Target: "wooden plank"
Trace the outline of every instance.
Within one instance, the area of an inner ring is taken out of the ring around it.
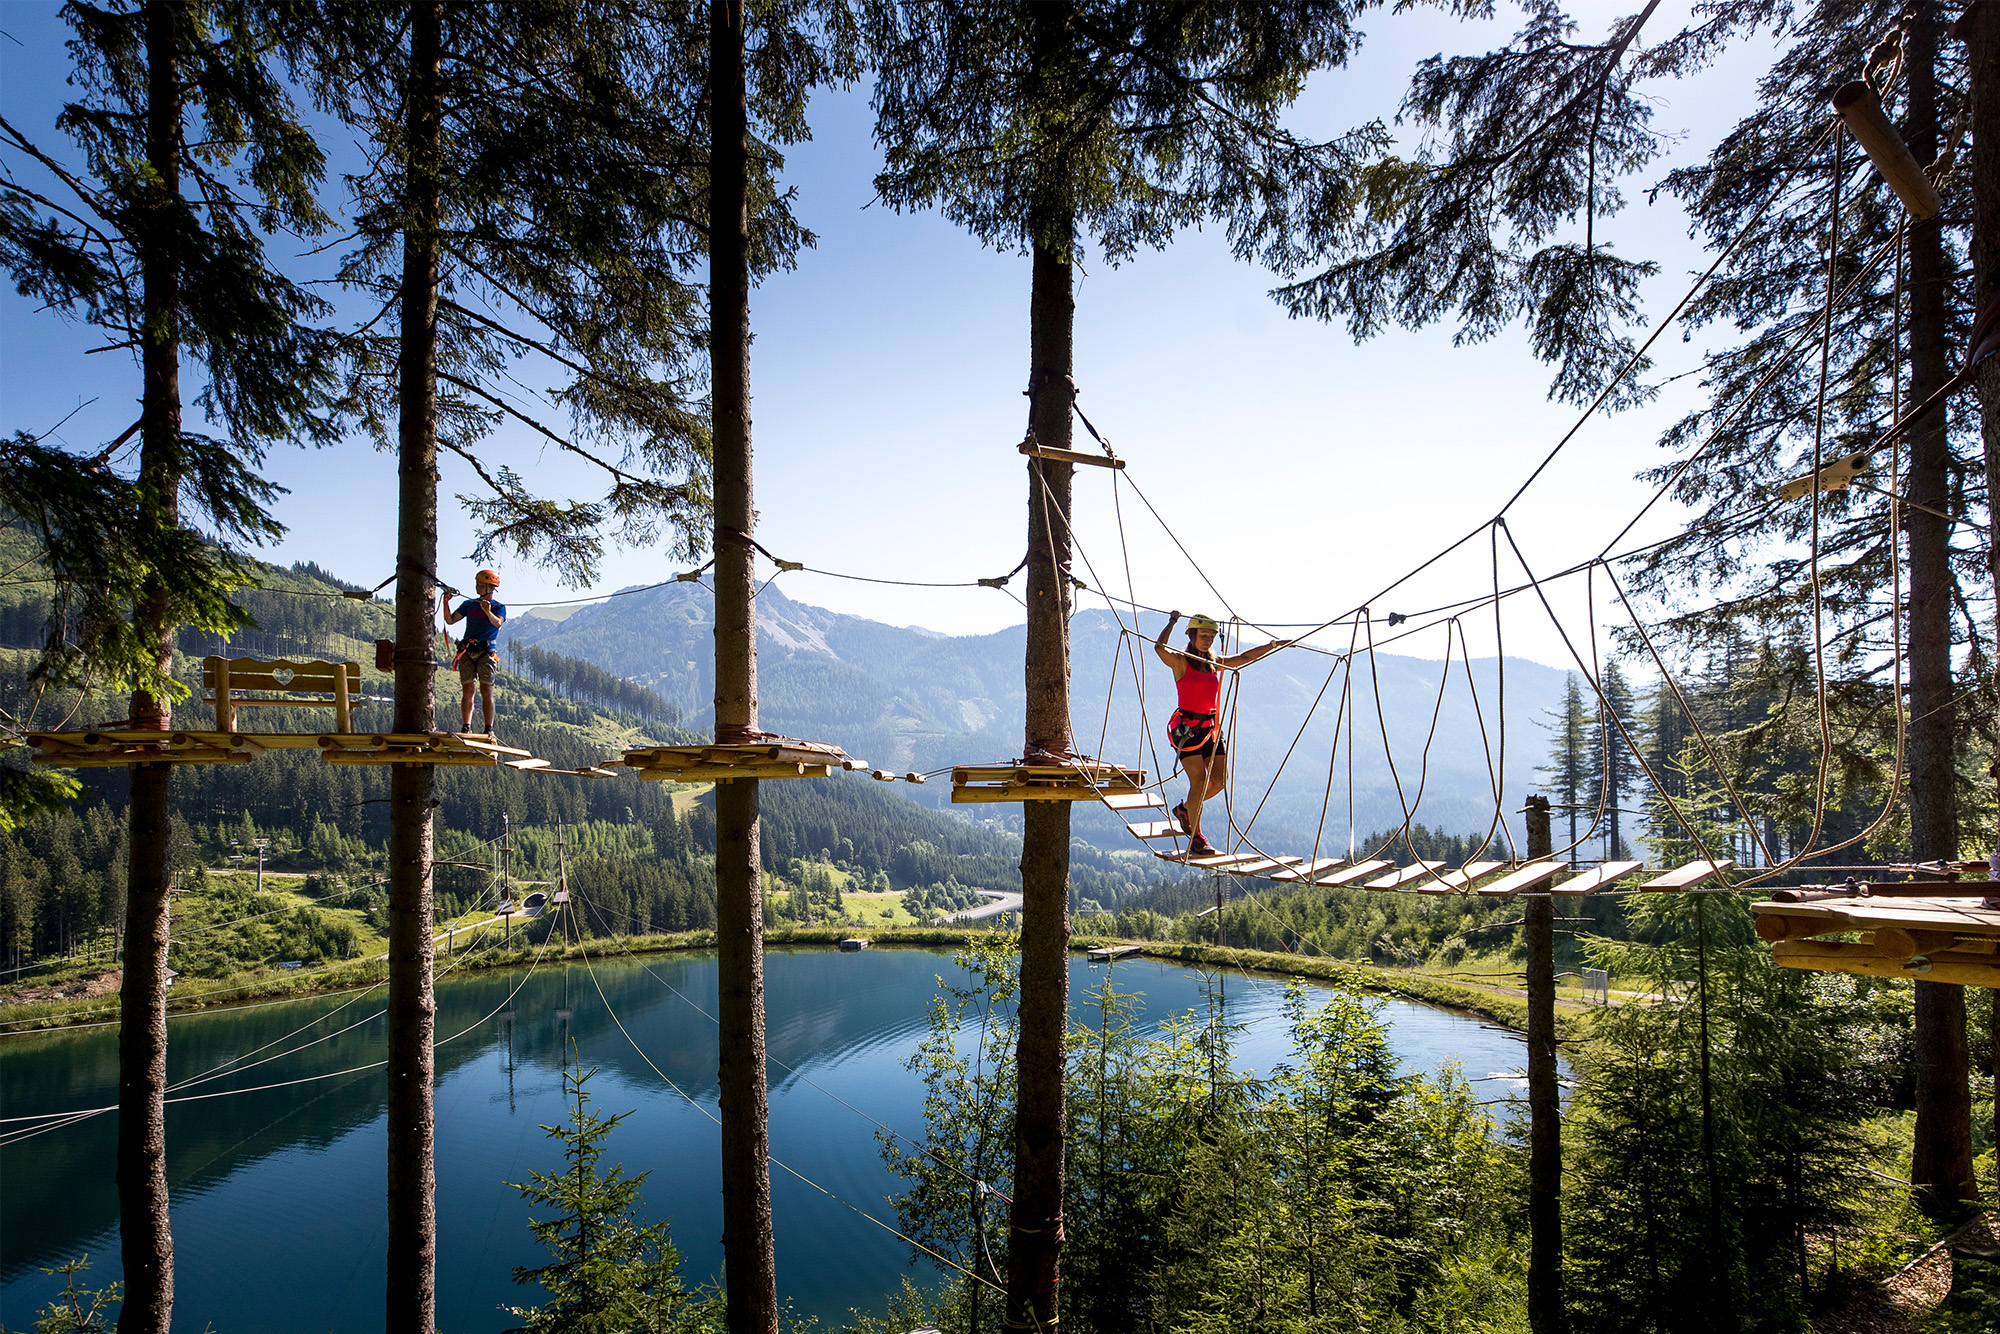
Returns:
[[[1017,448],[1025,456],[1075,464],[1103,467],[1122,470],[1126,467],[1126,461],[1111,456],[1024,443]]]
[[[1320,886],[1336,887],[1346,885],[1374,874],[1393,863],[1386,859],[1368,859],[1329,874],[1313,877],[1311,883]]]
[[[1553,886],[1551,893],[1555,895],[1580,895],[1592,893],[1642,868],[1644,862],[1627,860],[1606,862],[1591,870]]]
[[[1128,831],[1135,837],[1146,840],[1167,837],[1183,836],[1183,832],[1177,822],[1171,820],[1128,825]]]
[[[1154,807],[1165,808],[1167,804],[1163,796],[1153,792],[1138,792],[1126,794],[1114,794],[1103,798],[1103,804],[1113,810],[1130,810]]]
[[[1551,879],[1565,868],[1566,863],[1550,860],[1527,864],[1498,880],[1477,888],[1475,892],[1483,896],[1510,896],[1538,886]]]
[[[1240,864],[1267,860],[1255,853],[1240,853],[1193,856],[1186,852],[1155,851],[1154,856],[1159,859],[1177,862],[1200,869],[1230,869]]]
[[[552,767],[549,760],[537,757],[525,759],[505,761],[506,767],[522,770],[548,769]]]
[[[1315,859],[1309,864],[1273,873],[1269,878],[1274,881],[1294,882],[1318,875],[1322,872],[1345,864],[1346,859],[1341,857]]]
[[[1266,877],[1269,872],[1283,868],[1295,867],[1303,864],[1305,859],[1297,856],[1263,857],[1253,863],[1238,865],[1227,868],[1232,875],[1251,877]]]
[[[1449,893],[1465,888],[1475,881],[1503,867],[1505,862],[1488,860],[1469,862],[1437,879],[1420,880],[1412,887],[1421,893]]]
[[[1774,961],[1783,967],[1885,977],[1899,977],[1992,988],[2000,987],[2000,955],[1943,951],[1920,957],[1923,962],[1882,957],[1870,945],[1809,940],[1786,940],[1773,946]]]
[[[1736,865],[1733,860],[1723,859],[1719,861],[1694,861],[1669,871],[1637,887],[1644,892],[1667,892],[1685,889],[1725,873]]]
[[[1443,860],[1415,862],[1379,879],[1367,882],[1363,887],[1372,890],[1385,890],[1399,888],[1413,880],[1421,879],[1447,865]]]

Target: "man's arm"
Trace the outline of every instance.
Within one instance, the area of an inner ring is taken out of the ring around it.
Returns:
[[[488,621],[496,628],[504,625],[507,618],[494,610],[490,599],[481,598],[479,604],[482,611]]]
[[[464,618],[461,610],[453,607],[447,597],[441,603],[444,621],[447,626],[455,624]]]

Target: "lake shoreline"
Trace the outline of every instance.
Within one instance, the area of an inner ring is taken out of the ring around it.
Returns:
[[[1414,1001],[1495,1023],[1514,1032],[1526,1031],[1525,998],[1446,981],[1420,972],[1388,969],[1371,964],[1181,942],[1141,941],[1108,936],[1074,935],[1069,948],[1077,953],[1106,946],[1136,946],[1138,956],[1187,965],[1221,966],[1256,974],[1321,981],[1349,981],[1366,991]],[[258,974],[253,980],[202,991],[167,994],[167,1014],[218,1013],[372,987],[387,982],[387,962],[377,959],[335,966],[311,973]],[[551,945],[493,946],[451,959],[452,970],[482,971],[581,958],[599,959],[713,949],[716,939],[711,930]],[[103,1005],[104,995],[65,1001],[0,1002],[0,1037],[116,1024],[118,1005]],[[966,929],[910,927],[864,930],[873,946],[922,948],[957,945],[983,932]],[[836,945],[858,929],[849,927],[792,927],[766,931],[765,946]],[[1557,1018],[1558,1038],[1568,1040],[1588,1028],[1591,1008],[1559,1001]],[[34,1010],[17,1018],[9,1011]]]

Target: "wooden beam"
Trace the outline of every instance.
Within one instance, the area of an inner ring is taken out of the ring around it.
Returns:
[[[1862,975],[1905,978],[1992,988],[2000,987],[2000,955],[1943,951],[1907,961],[1884,957],[1870,945],[1809,940],[1789,940],[1773,945],[1774,961],[1784,967]]]
[[[1832,96],[1831,104],[1915,221],[1924,221],[1937,216],[1943,209],[1941,197],[1883,110],[1879,97],[1869,84],[1857,81],[1842,85]]]
[[[1006,787],[955,787],[952,796],[953,804],[990,804],[1029,801],[1066,801],[1075,802],[1096,800],[1097,794],[1088,788],[1077,789],[1035,785],[1013,785]]]
[[[1849,893],[1844,888],[1830,889],[1818,894],[1812,894],[1809,887],[1774,892],[1773,898],[1782,901],[1789,897],[1798,902],[1854,901],[1869,898],[1948,898],[1952,897],[1981,898],[2000,894],[2000,882],[1984,880],[1872,883],[1860,886],[1865,893]]]
[[[1916,931],[1948,931],[1962,938],[2000,939],[2000,911],[1959,900],[1843,899],[1800,903],[1767,901],[1751,905],[1758,921],[1759,934],[1766,939],[1778,939],[1781,928],[1784,940],[1813,935],[1893,929]],[[1773,925],[1764,925],[1766,919],[1778,919]]]
[[[1113,456],[1048,447],[1023,442],[1018,448],[1019,452],[1026,456],[1054,461],[1124,470],[1126,462]]]
[[[1167,837],[1182,836],[1184,832],[1177,822],[1171,820],[1127,825],[1128,831],[1135,837],[1145,840]]]

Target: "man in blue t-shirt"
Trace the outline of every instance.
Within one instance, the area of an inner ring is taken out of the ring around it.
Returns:
[[[506,606],[492,598],[500,583],[497,573],[490,569],[481,569],[475,579],[477,597],[463,600],[455,609],[446,603],[444,617],[447,626],[464,620],[466,628],[454,659],[462,684],[462,730],[470,733],[476,684],[484,711],[485,735],[492,736],[494,725],[493,674],[499,631],[506,619]]]

